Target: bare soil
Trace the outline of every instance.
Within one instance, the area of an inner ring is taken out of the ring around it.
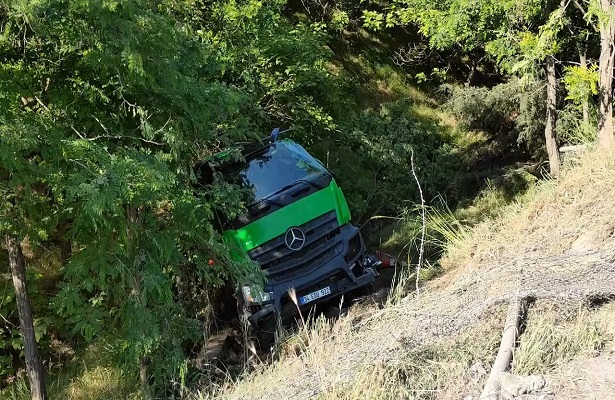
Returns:
[[[600,356],[595,358],[576,360],[569,363],[561,367],[557,373],[547,377],[549,379],[552,390],[555,394],[554,399],[569,400],[594,399],[599,400],[607,400],[615,398],[615,357],[611,356]]]

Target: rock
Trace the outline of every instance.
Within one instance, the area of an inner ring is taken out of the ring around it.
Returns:
[[[570,250],[577,253],[582,253],[592,250],[592,245],[593,239],[590,233],[582,233],[572,244]]]
[[[469,371],[470,375],[473,380],[479,380],[484,376],[487,374],[486,370],[481,362],[477,362],[471,366]]]
[[[210,337],[207,341],[200,353],[198,358],[201,362],[210,363],[215,360],[224,361],[228,357],[230,350],[235,350],[236,353],[238,344],[235,339],[230,330],[226,330]]]
[[[511,399],[524,394],[530,394],[538,392],[544,389],[546,385],[546,381],[543,376],[537,375],[519,376],[506,372],[499,373],[498,379],[501,387],[501,393],[502,397]]]

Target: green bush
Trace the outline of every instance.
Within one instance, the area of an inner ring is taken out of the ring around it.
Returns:
[[[519,142],[525,142],[527,146],[535,151],[540,151],[544,142],[543,137],[545,113],[544,98],[544,90],[540,81],[522,88],[515,78],[509,82],[496,85],[492,88],[484,87],[464,87],[449,85],[443,87],[444,91],[449,97],[445,105],[459,121],[461,128],[472,130],[479,130],[488,134],[491,138],[512,143]]]
[[[597,117],[597,111],[593,103],[589,110],[589,121],[586,125],[583,121],[582,109],[574,105],[570,104],[557,112],[557,125],[556,129],[558,142],[563,145],[574,145],[587,143],[595,140],[596,135]]]
[[[463,128],[471,130],[481,130],[493,136],[514,129],[520,106],[520,89],[516,83],[504,83],[491,88],[483,87],[463,87],[448,85],[444,86],[444,90],[449,93],[449,98],[445,105],[456,117]]]
[[[378,111],[369,109],[355,116],[340,133],[340,139],[326,143],[326,148],[318,150],[329,162],[331,168],[336,172],[354,213],[355,219],[361,222],[375,213],[382,211],[399,211],[409,202],[420,202],[418,189],[412,175],[411,156],[414,151],[415,168],[427,201],[440,193],[446,193],[455,173],[454,166],[458,160],[451,143],[448,142],[442,129],[436,121],[418,116],[414,111],[412,100],[401,100],[394,103],[383,104]]]

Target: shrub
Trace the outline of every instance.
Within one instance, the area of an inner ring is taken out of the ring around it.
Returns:
[[[454,168],[456,156],[436,121],[416,114],[409,99],[396,102],[383,104],[378,111],[369,109],[359,114],[347,124],[346,128],[340,134],[341,138],[325,145],[329,148],[320,150],[329,160],[331,168],[338,173],[339,180],[358,221],[365,220],[373,213],[384,210],[401,210],[407,202],[419,202],[418,190],[412,178],[411,165],[411,156],[414,151],[415,167],[426,197],[431,198],[447,190],[454,174]]]
[[[511,144],[523,142],[532,150],[538,150],[542,148],[542,135],[544,128],[544,92],[539,81],[522,88],[515,79],[491,88],[483,87],[463,87],[446,85],[442,88],[449,97],[445,105],[459,121],[461,128],[484,131],[492,138],[505,141]]]

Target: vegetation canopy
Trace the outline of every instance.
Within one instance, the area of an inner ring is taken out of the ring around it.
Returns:
[[[290,136],[332,170],[349,203],[354,222],[372,245],[404,236],[390,247],[414,263],[417,204],[425,200],[432,214],[441,216],[485,199],[492,189],[509,202],[539,177],[559,174],[559,147],[597,141],[604,147],[612,147],[613,61],[615,57],[615,22],[612,1],[465,0],[303,1],[270,0],[0,0],[0,317],[0,392],[19,398],[19,381],[37,398],[68,395],[61,383],[73,363],[92,349],[105,353],[104,362],[116,368],[126,391],[149,397],[182,396],[207,374],[193,362],[210,333],[222,327],[219,294],[262,274],[257,263],[235,259],[216,224],[221,214],[234,218],[246,211],[243,189],[219,176],[207,188],[197,187],[194,164],[226,149],[241,162],[236,143],[260,139],[277,126],[291,129]],[[437,267],[446,241],[441,231],[427,249],[427,260]],[[402,233],[392,221],[408,221]],[[475,224],[493,210],[476,213]],[[420,181],[421,194],[413,179],[413,171]]]

